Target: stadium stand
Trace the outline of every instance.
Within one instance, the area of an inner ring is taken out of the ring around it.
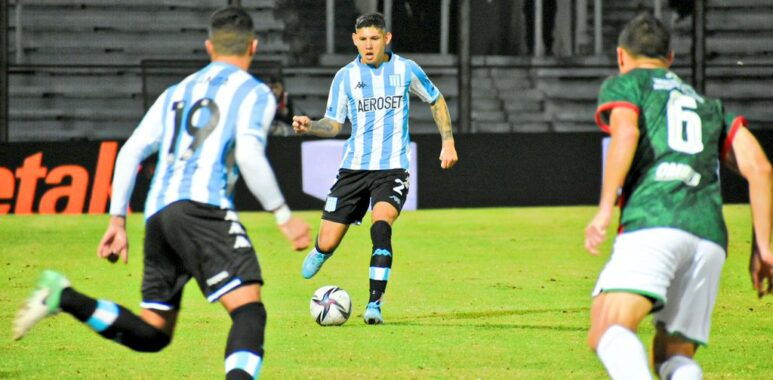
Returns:
[[[190,69],[191,62],[202,62],[208,13],[228,2],[224,0],[10,0],[9,34],[11,65],[10,77],[10,141],[78,139],[125,139],[153,98],[183,73],[174,66]],[[604,57],[537,58],[520,56],[474,56],[472,62],[472,131],[488,133],[596,131],[593,115],[598,87],[605,77],[616,72],[613,50],[620,29],[627,19],[644,10],[652,10],[653,0],[604,0],[603,25]],[[325,2],[314,0],[246,0],[241,3],[254,16],[261,41],[260,58],[266,67],[282,66],[286,89],[293,96],[297,112],[321,118],[332,77],[338,68],[350,61],[356,52],[351,45],[350,30],[356,11],[349,0],[336,2],[335,54],[325,55],[324,20]],[[773,85],[773,2],[766,0],[707,0],[706,94],[724,99],[727,107],[748,116],[754,128],[763,128],[773,120],[768,89]],[[397,51],[421,64],[446,97],[454,123],[458,121],[458,79],[455,55],[414,54]],[[687,81],[691,81],[691,16],[679,20],[665,7],[662,18],[673,25],[678,72]],[[429,109],[416,99],[411,118],[412,133],[437,133]],[[592,31],[592,8],[588,8],[588,28]]]
[[[9,76],[9,121],[12,126],[10,138],[15,141],[124,138],[130,134],[142,115],[140,71],[132,67],[56,66],[35,66],[26,68],[15,68]]]
[[[773,60],[773,25],[770,21],[773,17],[773,2],[764,0],[706,0],[706,34],[707,64],[734,64],[739,61],[770,64]],[[627,20],[642,11],[653,11],[653,0],[604,0],[604,46],[615,46],[618,33]],[[679,59],[689,59],[691,45],[692,15],[679,19],[665,7],[668,2],[664,1],[663,20],[673,28],[673,44]]]
[[[171,83],[170,77],[156,76],[144,81],[144,63],[156,59],[200,62],[205,58],[204,42],[209,15],[213,10],[227,4],[226,0],[11,0],[9,6],[12,11],[9,28],[10,56],[14,58],[9,76],[9,137],[11,141],[90,139],[123,139],[129,135],[143,114],[147,96],[154,96]],[[278,63],[285,59],[290,46],[283,39],[284,23],[274,15],[277,0],[249,0],[242,5],[255,19],[261,43],[261,60]]]
[[[21,24],[16,26],[16,17],[11,18],[9,39],[14,42],[16,33],[22,33],[21,46],[12,45],[11,55],[16,54],[16,49],[22,49],[23,64],[138,64],[140,60],[151,58],[200,58],[204,51],[203,40],[206,36],[206,27],[210,11],[225,4],[224,0],[166,1],[104,1],[88,0],[66,1],[36,0],[14,0],[13,6],[21,5]],[[250,2],[249,10],[256,22],[256,27],[261,36],[261,49],[264,54],[282,54],[290,49],[282,40],[284,24],[273,16],[274,1],[269,1]]]
[[[708,79],[706,86],[706,93],[710,96],[721,98],[726,108],[745,115],[749,121],[752,129],[770,129],[773,124],[773,110],[770,106],[771,102],[770,90],[773,86],[773,67],[766,65],[745,66],[731,65],[716,67],[708,67],[707,72]]]

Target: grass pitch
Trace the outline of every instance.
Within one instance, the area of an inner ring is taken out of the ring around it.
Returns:
[[[498,379],[605,378],[604,369],[585,345],[591,289],[608,255],[610,242],[606,243],[602,257],[592,257],[582,250],[583,228],[594,212],[594,207],[553,207],[547,208],[471,209],[404,212],[394,229],[394,262],[384,308],[385,326],[366,326],[361,319],[367,298],[370,246],[368,225],[352,228],[338,251],[313,280],[302,280],[299,270],[305,254],[290,251],[273,224],[273,217],[264,213],[240,214],[257,250],[266,281],[263,296],[269,314],[262,379],[329,378]],[[27,295],[41,270],[50,267],[64,272],[78,290],[95,297],[114,300],[135,311],[139,310],[143,227],[142,215],[131,215],[129,223],[130,265],[108,263],[96,258],[95,248],[106,226],[107,216],[2,216],[0,222],[0,325],[5,332],[0,337],[0,378],[49,379],[150,379],[169,378],[206,379],[223,377],[223,352],[230,320],[220,305],[208,305],[193,281],[187,286],[173,344],[159,354],[139,354],[105,340],[66,314],[45,320],[18,343],[10,341],[10,325],[17,306]],[[730,256],[725,266],[709,347],[700,349],[697,356],[707,379],[755,379],[770,376],[773,333],[773,297],[757,301],[746,272],[750,235],[748,206],[730,206],[725,209],[731,235]],[[342,327],[318,327],[309,314],[309,299],[316,288],[327,284],[342,286],[353,298],[353,316]],[[644,322],[639,333],[648,346],[652,336],[651,324]],[[320,212],[297,213],[317,227]]]

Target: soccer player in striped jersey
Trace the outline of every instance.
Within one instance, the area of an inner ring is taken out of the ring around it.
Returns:
[[[442,146],[439,158],[443,169],[450,169],[458,160],[453,137],[450,117],[445,99],[417,63],[385,50],[393,35],[385,30],[384,18],[380,13],[361,15],[356,21],[352,39],[359,53],[356,59],[339,70],[334,78],[330,89],[325,116],[320,120],[311,121],[307,116],[294,116],[293,127],[297,133],[329,137],[337,135],[346,119],[350,120],[352,127],[351,137],[346,141],[339,175],[326,200],[316,244],[303,262],[302,275],[308,279],[315,275],[339,245],[351,223],[360,223],[370,204],[372,208],[371,238],[373,245],[370,263],[370,294],[364,317],[366,324],[383,324],[381,308],[394,254],[391,243],[392,227],[407,197],[410,145],[408,124],[409,114],[409,93],[413,93],[425,102],[430,103],[433,116],[441,135]]]
[[[721,271],[727,252],[727,230],[723,218],[718,165],[722,161],[739,172],[749,182],[749,197],[756,237],[751,258],[751,273],[754,285],[760,296],[770,292],[773,279],[773,255],[770,248],[773,177],[770,164],[759,144],[747,128],[745,119],[725,111],[720,101],[702,96],[668,69],[674,57],[669,47],[670,35],[661,22],[649,13],[630,20],[620,35],[617,53],[620,74],[607,79],[601,87],[596,119],[601,129],[611,134],[598,211],[585,230],[585,248],[596,255],[609,226],[618,192],[622,187],[620,226],[611,257],[599,276],[593,295],[589,343],[613,379],[651,379],[646,351],[635,333],[644,316],[652,312],[656,330],[653,345],[654,368],[661,379],[701,379],[702,371],[693,358],[698,347],[708,342],[712,311],[716,298]]]
[[[227,7],[213,13],[206,48],[212,63],[165,91],[154,103],[119,153],[115,169],[109,226],[98,248],[98,256],[114,262],[118,256],[127,263],[128,249],[125,217],[138,166],[143,159],[158,151],[158,162],[145,206],[146,228],[141,313],[139,317],[120,305],[106,300],[96,300],[74,290],[64,275],[53,271],[44,272],[33,295],[19,312],[13,329],[18,340],[37,322],[62,310],[85,323],[101,335],[137,351],[158,352],[170,343],[178,315],[183,287],[193,277],[210,302],[219,301],[229,313],[233,321],[226,345],[225,369],[227,379],[252,379],[258,377],[262,362],[266,314],[260,295],[262,280],[260,267],[251,242],[233,207],[233,186],[239,173],[266,210],[273,210],[279,228],[297,251],[310,245],[310,225],[291,215],[264,152],[269,128],[276,109],[275,98],[268,87],[246,72],[258,45],[251,16],[239,7]]]

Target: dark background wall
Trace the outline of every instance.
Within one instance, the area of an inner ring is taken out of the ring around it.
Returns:
[[[456,145],[461,160],[452,170],[441,170],[439,164],[440,138],[432,135],[417,135],[412,138],[418,145],[418,208],[493,207],[555,205],[591,205],[597,203],[601,180],[602,133],[567,133],[563,134],[535,133],[531,134],[490,134],[456,135]],[[58,168],[60,174],[80,165],[89,176],[81,212],[98,211],[108,206],[96,207],[89,201],[96,195],[105,200],[105,188],[97,184],[106,181],[104,173],[112,172],[111,142],[68,142],[64,143],[32,143],[0,144],[0,213],[15,212],[18,202],[32,199],[32,212],[38,212],[41,197],[51,199],[63,193],[60,189],[74,185],[72,177],[65,175],[55,179],[51,174]],[[324,202],[303,193],[301,183],[301,144],[305,139],[297,137],[271,139],[268,154],[282,189],[292,208],[300,210],[320,210]],[[729,203],[748,202],[746,183],[736,175],[722,170],[724,200]],[[20,173],[25,160],[42,153],[37,179],[26,179],[26,191],[31,190],[30,183],[35,182],[34,194],[18,195],[22,189]],[[141,211],[152,172],[152,165],[145,165],[139,174],[132,201],[132,209]],[[260,206],[241,181],[237,186],[236,203],[239,210],[261,210]],[[768,152],[773,151],[773,132],[755,131],[757,137]],[[56,211],[61,213],[72,200],[70,196],[59,196]],[[102,175],[94,175],[98,167],[103,167]],[[65,164],[71,169],[62,169]],[[102,161],[98,163],[101,151]]]
[[[442,170],[438,159],[441,142],[439,136],[427,135],[416,135],[411,138],[417,144],[418,168],[418,208],[483,207],[500,206],[593,204],[597,200],[601,169],[601,133],[567,134],[525,134],[491,135],[481,134],[456,136],[456,147],[461,161],[451,170]],[[300,138],[277,138],[270,141],[268,153],[283,191],[293,207],[299,209],[321,209],[323,202],[301,192],[300,143],[304,140]],[[242,185],[237,190],[237,208],[253,209],[260,207]]]

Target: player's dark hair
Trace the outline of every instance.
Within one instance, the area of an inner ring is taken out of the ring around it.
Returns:
[[[222,55],[234,55],[238,56],[246,54],[250,44],[255,38],[253,19],[246,11],[241,8],[233,6],[229,6],[218,10],[213,13],[210,18],[209,37],[213,44],[216,53]]]
[[[373,27],[384,30],[386,29],[386,25],[384,17],[381,13],[375,12],[362,15],[357,18],[355,24],[355,30],[367,27]]]
[[[662,22],[649,13],[643,13],[630,20],[619,35],[618,45],[624,48],[631,54],[638,56],[642,56],[659,59],[667,59],[670,52],[670,33]]]

